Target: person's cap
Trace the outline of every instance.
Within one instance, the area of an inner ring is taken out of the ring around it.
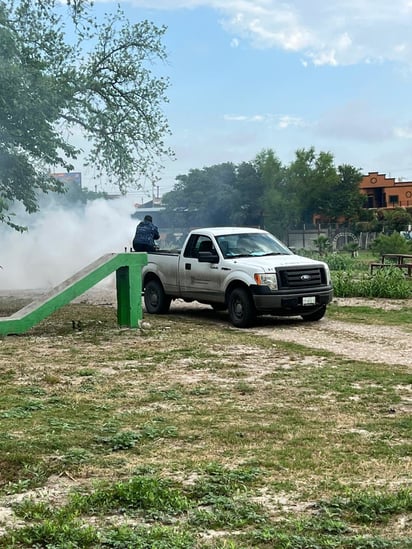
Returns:
[[[144,220],[147,221],[152,222],[152,216],[150,215],[145,215]]]

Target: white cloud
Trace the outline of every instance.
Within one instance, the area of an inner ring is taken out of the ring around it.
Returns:
[[[316,65],[346,65],[350,64],[389,61],[410,64],[412,59],[412,35],[410,31],[412,20],[412,0],[336,0],[329,2],[322,0],[241,0],[127,0],[129,4],[139,7],[173,10],[186,8],[207,7],[216,10],[223,26],[235,39],[242,38],[248,40],[255,48],[276,48],[299,53],[310,62]]]
[[[223,119],[230,122],[269,122],[274,123],[277,128],[283,130],[292,127],[303,127],[307,126],[303,119],[299,117],[288,115],[274,115],[270,114],[266,115],[240,115],[226,114]]]
[[[237,115],[225,114],[224,116],[224,120],[228,121],[243,122],[261,122],[265,120],[265,117],[262,115]]]
[[[302,118],[286,115],[284,115],[279,117],[278,123],[278,127],[281,129],[285,129],[289,127],[303,127],[306,125],[304,122]]]
[[[411,124],[407,127],[397,127],[394,129],[394,133],[396,137],[398,137],[402,139],[412,139],[412,124]]]

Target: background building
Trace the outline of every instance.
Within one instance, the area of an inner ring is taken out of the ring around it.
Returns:
[[[367,201],[365,207],[370,208],[383,208],[406,207],[412,207],[412,182],[408,181],[396,181],[395,178],[391,178],[377,172],[370,172],[364,176],[360,184],[360,189],[367,197]]]

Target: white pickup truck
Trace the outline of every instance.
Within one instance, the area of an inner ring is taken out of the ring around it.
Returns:
[[[260,229],[239,227],[199,228],[190,232],[180,252],[159,251],[148,254],[148,264],[143,267],[142,275],[145,309],[150,314],[167,313],[172,300],[177,298],[209,304],[216,310],[228,310],[231,323],[237,327],[247,327],[253,324],[257,315],[300,316],[305,320],[318,321],[324,316],[327,304],[332,300],[333,293],[329,269],[326,263],[296,255],[270,233]]]

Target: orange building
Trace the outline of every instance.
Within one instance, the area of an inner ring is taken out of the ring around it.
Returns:
[[[407,207],[412,207],[412,181],[396,181],[395,178],[387,178],[386,175],[375,172],[370,172],[364,176],[360,184],[360,188],[361,192],[367,195],[367,199],[366,208],[384,208]]]

